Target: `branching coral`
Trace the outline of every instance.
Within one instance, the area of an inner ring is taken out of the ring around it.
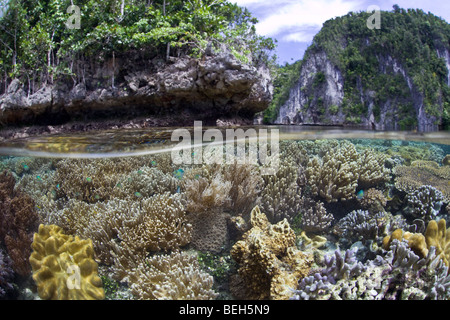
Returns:
[[[304,231],[311,233],[323,233],[327,231],[331,228],[332,223],[334,222],[334,218],[332,214],[328,213],[322,202],[318,201],[317,202],[308,198],[304,198],[302,204],[302,211],[301,226]]]
[[[272,225],[264,214],[260,212],[259,207],[255,207],[251,213],[251,224],[252,228],[244,234],[242,240],[238,241],[232,248],[231,253],[232,258],[240,265],[238,271],[239,275],[247,289],[249,299],[286,299],[290,297],[292,293],[292,288],[295,288],[297,281],[307,275],[312,263],[312,258],[308,255],[301,252],[295,246],[296,237],[294,233],[286,219],[277,223]]]
[[[369,149],[364,150],[363,154],[358,153],[355,147],[351,142],[343,143],[327,152],[322,158],[315,156],[309,160],[306,170],[307,179],[313,195],[317,195],[323,198],[328,202],[334,202],[340,200],[348,200],[354,198],[357,185],[365,188],[377,185],[390,179],[390,172],[384,165],[387,156]]]
[[[434,219],[439,212],[443,203],[444,198],[442,193],[434,187],[427,185],[423,185],[425,186],[421,186],[416,190],[412,191],[407,194],[406,199],[407,206],[404,211],[415,218],[420,218],[426,222]]]
[[[384,256],[379,256],[374,260],[368,261],[364,264],[355,260],[353,251],[347,250],[344,257],[337,251],[334,257],[325,259],[323,263],[324,268],[319,270],[312,275],[304,278],[299,282],[299,286],[293,298],[304,300],[308,299],[325,300],[411,300],[423,299],[444,300],[449,299],[450,276],[447,276],[448,268],[436,255],[433,247],[425,257],[421,259],[404,243],[394,239],[392,249]]]
[[[335,225],[334,230],[338,235],[347,239],[360,240],[374,240],[383,235],[386,229],[388,221],[384,212],[382,212],[372,215],[368,211],[360,210],[354,210],[344,217]]]
[[[120,188],[116,185],[121,182],[124,175],[128,175],[131,172],[137,170],[146,164],[150,160],[146,157],[131,157],[127,158],[97,159],[65,159],[61,160],[55,164],[56,170],[55,177],[55,181],[59,186],[58,190],[59,196],[64,196],[71,199],[77,199],[92,203],[111,199],[114,194],[114,188]]]
[[[265,186],[261,194],[259,205],[266,214],[271,222],[276,222],[280,221],[286,218],[290,222],[300,213],[302,202],[301,191],[303,176],[303,167],[295,163],[290,163],[285,161],[281,161],[280,166],[275,175],[268,175],[263,177],[265,184]]]
[[[325,154],[322,159],[316,156],[309,160],[306,169],[307,184],[311,187],[312,195],[318,195],[323,198],[328,202],[334,202],[340,200],[348,200],[354,197],[356,188],[358,184],[359,170],[358,155],[354,145],[350,143],[344,146],[342,145]]]
[[[80,240],[77,236],[73,237],[63,233],[62,229],[54,225],[40,225],[38,233],[35,233],[32,245],[33,251],[29,259],[33,272],[33,278],[36,283],[39,295],[42,299],[61,300],[83,300],[104,299],[104,293],[101,280],[97,273],[98,265],[93,259],[94,253],[91,239],[85,240]]]
[[[39,218],[35,210],[35,203],[29,196],[19,191],[15,190],[15,180],[12,175],[6,171],[0,174],[0,206],[1,210],[0,217],[0,243],[3,243],[12,262],[12,268],[18,275],[27,276],[31,271],[28,259],[31,253],[30,246],[32,242],[33,232],[38,229],[39,222]]]
[[[97,258],[105,264],[116,264],[117,273],[123,274],[122,270],[133,266],[133,258],[138,257],[145,257],[149,251],[172,250],[184,246],[190,242],[192,228],[187,219],[184,208],[179,195],[166,192],[139,201],[115,199],[94,204],[89,204],[76,200],[69,201],[67,207],[53,215],[55,222],[60,224],[68,232],[84,238],[92,238]]]
[[[210,300],[216,298],[217,294],[212,289],[213,281],[213,277],[201,271],[195,254],[175,252],[168,255],[155,256],[148,258],[132,270],[129,270],[128,277],[133,295],[142,300]]]

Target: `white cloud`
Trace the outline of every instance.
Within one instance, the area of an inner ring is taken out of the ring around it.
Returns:
[[[350,11],[359,11],[364,0],[234,0],[238,5],[245,6],[257,16],[260,22],[256,25],[256,29],[259,34],[266,36],[278,38],[285,41],[306,42],[311,41],[314,35],[321,27],[324,22],[329,19],[346,14]]]

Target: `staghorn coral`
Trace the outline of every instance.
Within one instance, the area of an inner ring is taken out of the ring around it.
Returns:
[[[388,219],[385,212],[380,212],[374,215],[365,210],[354,210],[338,221],[334,228],[334,232],[341,237],[348,239],[359,240],[374,240],[383,235],[388,224]]]
[[[419,218],[425,221],[426,223],[434,219],[439,212],[443,203],[444,198],[442,193],[435,188],[429,185],[424,185],[415,190],[408,193],[406,199],[407,206],[405,209],[405,213],[415,218]]]
[[[31,197],[15,189],[15,179],[11,173],[4,171],[0,176],[0,206],[1,210],[0,217],[0,241],[5,247],[7,253],[11,259],[13,271],[22,276],[28,276],[31,270],[28,260],[31,252],[30,246],[32,242],[33,232],[38,229],[39,221],[39,217],[35,210],[35,204]]]
[[[301,191],[303,176],[303,168],[299,165],[295,163],[291,163],[286,161],[282,161],[275,175],[269,175],[263,176],[265,186],[261,194],[258,204],[268,217],[271,222],[275,223],[284,219],[285,217],[290,222],[300,213],[302,202]]]
[[[197,256],[193,254],[176,252],[170,253],[172,254],[155,256],[146,259],[135,268],[128,271],[128,279],[133,295],[141,300],[208,300],[215,299],[217,295],[212,289],[213,281],[213,277],[201,271],[199,267]]]
[[[29,259],[33,272],[33,279],[36,283],[39,295],[41,299],[62,300],[87,300],[104,299],[104,292],[101,279],[97,274],[98,265],[93,259],[94,253],[91,239],[81,240],[76,236],[74,237],[64,234],[61,228],[55,225],[43,225],[41,224],[37,233],[35,233],[32,245],[33,251]]]
[[[302,204],[302,211],[301,228],[305,231],[311,233],[323,233],[327,231],[331,228],[332,223],[334,222],[334,218],[332,214],[328,213],[322,202],[318,201],[318,202],[312,200],[308,198],[304,198]]]
[[[247,290],[247,299],[288,299],[292,293],[292,288],[295,288],[298,280],[307,275],[312,264],[312,260],[311,256],[303,253],[295,247],[296,237],[294,233],[286,219],[277,223],[272,225],[260,210],[257,205],[252,211],[250,220],[252,228],[244,234],[242,240],[235,243],[231,250],[231,256],[239,265],[238,273]]]

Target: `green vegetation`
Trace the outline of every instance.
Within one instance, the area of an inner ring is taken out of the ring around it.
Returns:
[[[35,92],[43,83],[52,83],[57,80],[72,80],[74,84],[82,80],[84,70],[78,70],[79,62],[106,61],[120,57],[128,57],[131,53],[142,61],[157,57],[164,59],[186,55],[200,58],[209,51],[218,51],[224,45],[241,61],[251,64],[270,63],[271,59],[270,53],[275,48],[273,39],[257,36],[254,25],[258,22],[248,10],[224,0],[132,0],[79,0],[75,2],[68,0],[9,0],[7,12],[0,20],[0,93],[4,92],[11,79],[18,78],[27,86],[29,94]],[[76,4],[80,14],[77,21],[77,10],[69,8],[72,4]],[[79,29],[75,26],[79,21]]]
[[[263,119],[264,123],[270,123],[276,120],[279,109],[287,100],[289,97],[290,91],[295,84],[298,80],[300,76],[301,60],[291,64],[286,63],[284,66],[279,66],[275,69],[273,82],[274,90],[272,103],[270,105],[264,112],[264,117]]]
[[[413,98],[408,84],[404,76],[392,68],[394,64],[408,75],[413,86],[424,98],[424,105],[426,113],[433,116],[443,116],[442,125],[448,128],[450,124],[450,90],[447,83],[448,77],[445,60],[438,55],[438,51],[450,50],[450,25],[444,20],[430,13],[426,13],[419,9],[403,9],[395,6],[392,12],[381,12],[381,29],[371,29],[366,26],[371,13],[361,12],[357,13],[351,12],[344,16],[326,21],[306,52],[304,58],[324,50],[328,57],[341,71],[344,77],[344,101],[341,109],[349,121],[360,120],[358,116],[367,112],[368,106],[361,104],[361,92],[373,91],[375,95],[374,100],[374,116],[380,120],[380,106],[389,100],[399,106],[398,113],[392,116],[402,120],[402,126],[416,126],[415,111],[411,102]],[[275,92],[273,102],[266,114],[267,121],[274,119],[273,110],[278,110],[287,99],[285,95],[298,78],[292,81],[281,78],[275,81]],[[315,75],[313,89],[318,86],[323,80],[320,74]],[[280,70],[297,70],[299,62],[294,65],[281,67]]]

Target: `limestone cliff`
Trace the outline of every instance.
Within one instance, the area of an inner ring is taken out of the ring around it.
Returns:
[[[397,9],[393,12],[382,12],[383,19],[380,29],[369,29],[366,25],[369,13],[353,13],[327,21],[306,52],[303,60],[300,64],[298,81],[291,87],[288,98],[277,106],[278,111],[275,124],[356,125],[383,130],[416,129],[420,131],[433,131],[449,125],[450,99],[450,25],[445,21],[431,14],[426,14],[419,10]]]
[[[60,124],[73,120],[85,121],[115,117],[131,117],[143,116],[172,118],[169,124],[185,124],[194,120],[204,120],[210,123],[222,118],[228,119],[237,117],[251,119],[254,114],[265,109],[271,101],[272,89],[270,74],[265,67],[258,68],[242,63],[227,51],[197,59],[188,56],[173,58],[167,62],[158,58],[147,61],[136,61],[133,56],[117,57],[114,61],[94,62],[83,66],[83,80],[71,83],[59,82],[44,85],[32,95],[27,92],[26,85],[15,79],[10,83],[5,93],[0,96],[0,121],[3,125]]]

